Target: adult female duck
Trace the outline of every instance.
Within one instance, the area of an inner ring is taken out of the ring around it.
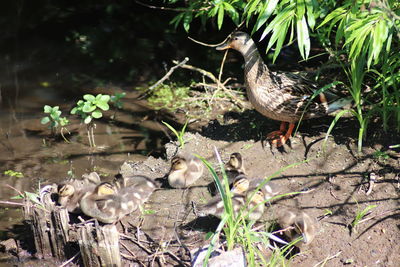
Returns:
[[[296,122],[302,119],[307,119],[321,117],[345,106],[352,101],[347,98],[341,98],[332,92],[325,90],[312,100],[313,93],[319,88],[316,85],[300,76],[289,73],[279,73],[271,72],[263,61],[254,42],[247,33],[237,31],[232,34],[225,43],[215,48],[218,50],[223,50],[231,48],[237,50],[243,55],[245,62],[244,80],[246,85],[248,98],[256,110],[267,117],[282,122],[279,130],[268,134],[267,139],[272,143],[278,146],[282,146],[290,138]],[[286,123],[289,123],[289,127],[286,132]]]

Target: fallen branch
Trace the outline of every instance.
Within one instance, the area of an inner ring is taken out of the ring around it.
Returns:
[[[168,79],[175,70],[176,69],[180,67],[186,63],[189,59],[188,57],[184,57],[186,58],[182,61],[181,62],[173,61],[174,64],[176,64],[175,66],[171,67],[171,69],[158,81],[147,90],[147,93],[151,92],[151,91],[157,87],[167,79]]]

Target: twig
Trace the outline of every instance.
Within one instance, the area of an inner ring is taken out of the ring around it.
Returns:
[[[60,267],[64,267],[65,266],[74,260],[80,253],[80,251],[78,251],[74,256],[59,266]]]
[[[184,64],[179,67],[183,68],[199,72],[204,75],[208,77],[210,79],[226,92],[232,97],[233,102],[241,108],[242,108],[245,106],[241,103],[243,102],[239,99],[228,90],[223,83],[220,82],[212,73],[197,67],[195,67],[191,65]],[[176,65],[176,61],[172,61],[175,63]]]
[[[370,195],[373,189],[374,185],[374,184],[377,180],[377,175],[375,173],[371,172],[369,176],[369,183],[368,192],[367,190],[366,195]]]
[[[142,245],[142,244],[131,237],[127,235],[121,234],[120,232],[120,236],[130,240],[138,246],[145,251],[150,255],[155,254],[147,248]]]
[[[147,92],[150,92],[157,87],[163,82],[167,79],[168,79],[171,74],[175,71],[175,69],[180,67],[189,61],[189,59],[188,57],[184,57],[186,58],[182,61],[178,63],[176,62],[178,61],[173,61],[174,64],[176,64],[175,66],[171,67],[169,71],[158,81],[155,84],[148,88]]]
[[[22,203],[7,201],[1,201],[0,199],[0,204],[14,205],[19,206],[24,206],[24,204]]]
[[[394,209],[388,210],[376,215],[369,217],[363,219],[358,222],[359,224],[375,218],[381,216],[382,216],[388,213],[398,210],[398,208],[396,208]]]
[[[328,261],[339,256],[342,252],[343,251],[340,251],[334,255],[327,258],[322,261],[321,261],[314,265],[314,267],[318,266],[318,265],[322,264],[322,266]]]
[[[154,6],[146,4],[136,0],[135,2],[140,5],[153,9],[156,9],[165,10],[179,12],[188,11],[195,12],[207,10],[211,8],[212,6],[205,7],[198,9],[193,9],[179,8],[172,8],[160,6]]]
[[[19,195],[23,196],[24,194],[19,190],[12,186],[8,184],[6,184],[6,186],[16,191]]]

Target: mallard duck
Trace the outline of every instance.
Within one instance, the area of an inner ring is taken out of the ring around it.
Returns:
[[[201,160],[196,157],[192,156],[175,156],[171,161],[171,169],[168,175],[168,181],[170,186],[174,188],[185,188],[190,185],[197,181],[202,175],[204,170]]]
[[[246,174],[246,172],[242,156],[239,152],[235,152],[230,155],[230,159],[229,160],[225,165],[225,171],[228,178],[229,183],[231,184],[238,175],[242,174]]]
[[[247,205],[246,209],[242,214],[249,220],[253,220],[257,221],[263,214],[265,206],[262,202],[264,201],[264,197],[263,192],[259,191],[255,193],[253,192],[248,192],[244,195],[232,195],[232,206],[235,217],[243,207]],[[197,211],[200,216],[212,215],[220,218],[224,212],[224,205],[223,201],[220,196],[215,197],[206,204],[200,207]]]
[[[139,206],[146,202],[149,197],[158,186],[155,181],[145,176],[141,175],[131,175],[127,176],[123,176],[116,178],[114,182],[118,190],[118,194],[136,202]]]
[[[281,121],[280,130],[270,133],[267,137],[270,142],[278,146],[283,145],[290,137],[297,121],[301,119],[307,119],[320,117],[326,115],[347,105],[352,101],[348,98],[341,98],[336,94],[327,90],[320,94],[311,101],[312,96],[318,88],[315,84],[296,74],[282,73],[271,72],[263,61],[254,42],[247,33],[237,31],[227,38],[226,42],[216,48],[218,50],[233,49],[238,51],[243,55],[245,63],[244,74],[244,78],[247,90],[247,95],[254,108],[263,115],[271,119]],[[286,123],[290,124],[286,131]]]
[[[100,183],[100,176],[95,172],[91,172],[93,173],[83,175],[81,180],[75,179],[70,179],[63,183],[58,186],[58,198],[57,202],[60,206],[64,207],[71,213],[80,213],[81,211],[79,204],[81,198],[86,192],[91,191]]]
[[[281,228],[284,229],[291,227],[294,229],[289,229],[285,231],[285,235],[290,239],[290,241],[294,240],[302,236],[302,242],[306,245],[310,244],[314,238],[316,233],[316,224],[315,220],[311,218],[308,214],[303,211],[291,208],[283,208],[278,212],[278,216],[277,221]]]
[[[123,189],[118,190],[115,185],[105,182],[100,184],[91,192],[86,192],[82,197],[80,201],[80,205],[82,212],[86,215],[96,219],[101,222],[106,223],[112,223],[116,222],[122,218],[126,215],[132,212],[138,208],[136,202],[129,199],[127,192]]]
[[[244,175],[238,175],[234,181],[233,184],[231,191],[236,194],[243,194],[248,191],[252,191],[258,188],[265,180],[263,179],[253,178],[251,179]],[[264,200],[268,201],[269,200],[273,197],[281,193],[282,193],[282,188],[278,185],[271,181],[266,182],[268,183],[264,183],[264,185],[260,187],[261,192],[263,193],[264,199]]]

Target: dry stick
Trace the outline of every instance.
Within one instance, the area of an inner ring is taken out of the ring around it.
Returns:
[[[321,261],[314,265],[314,267],[319,266],[317,265],[323,264],[322,266],[328,261],[334,258],[339,256],[342,252],[343,251],[339,251],[338,253],[332,256],[330,256],[322,261]]]
[[[20,195],[24,195],[21,191],[12,186],[8,184],[6,184],[6,186],[14,190]]]
[[[220,91],[221,79],[222,74],[225,61],[227,56],[228,50],[226,50],[224,54],[223,61],[222,59],[220,70],[218,77],[219,84],[218,82],[217,84],[217,88],[214,92],[211,98],[211,102],[212,102],[217,93],[218,92]],[[226,91],[226,87],[224,90]]]
[[[183,68],[199,72],[204,75],[211,79],[215,83],[232,97],[233,102],[241,108],[245,107],[244,106],[242,103],[242,101],[233,94],[226,88],[224,84],[219,81],[212,73],[197,67],[195,67],[191,65],[184,64],[179,67]],[[176,61],[172,61],[175,63],[176,65]]]
[[[120,235],[120,236],[126,238],[130,240],[146,252],[150,255],[154,254],[154,253],[144,246],[142,244],[131,237],[127,235],[121,234]]]
[[[157,87],[163,82],[167,79],[168,79],[170,75],[174,72],[176,68],[180,67],[186,63],[189,59],[188,57],[184,57],[186,58],[182,61],[178,63],[176,62],[178,61],[173,61],[174,64],[176,64],[175,66],[171,67],[169,71],[158,81],[153,85],[150,87],[149,87],[147,91],[150,92],[155,88]]]
[[[75,259],[80,253],[80,251],[78,252],[71,258],[59,266],[59,267],[63,267],[67,265]]]
[[[0,201],[0,204],[14,205],[19,206],[25,206],[23,205],[25,204],[16,202],[4,201]]]
[[[398,210],[400,208],[396,208],[394,209],[388,210],[379,214],[369,217],[363,219],[359,221],[359,224],[375,218],[376,217],[382,216],[388,213]]]
[[[165,10],[179,12],[188,11],[195,12],[207,10],[211,8],[212,6],[205,7],[198,9],[193,9],[189,10],[185,8],[174,8],[155,6],[149,5],[136,0],[135,2],[140,5],[153,9],[156,9]]]

